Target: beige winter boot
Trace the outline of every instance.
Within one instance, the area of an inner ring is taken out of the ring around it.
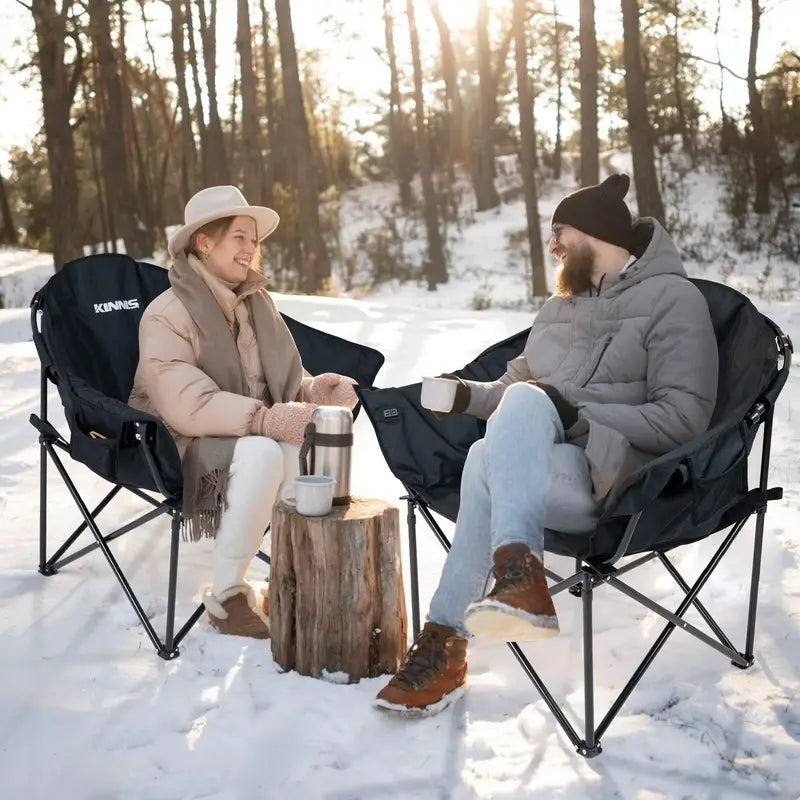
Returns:
[[[263,592],[257,595],[249,586],[239,586],[227,591],[220,597],[216,597],[209,591],[203,596],[211,625],[222,634],[241,636],[266,640],[270,636],[267,595]]]

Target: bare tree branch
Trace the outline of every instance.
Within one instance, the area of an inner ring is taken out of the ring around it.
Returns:
[[[25,8],[30,12],[33,13],[33,9],[31,5],[26,4],[23,0],[16,0],[17,3]]]

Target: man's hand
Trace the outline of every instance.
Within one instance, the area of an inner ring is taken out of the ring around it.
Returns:
[[[440,420],[452,414],[465,412],[469,404],[471,395],[469,386],[460,378],[454,374],[444,373],[437,376],[456,381],[458,384],[455,395],[452,409],[448,412],[432,411],[433,415]]]
[[[565,431],[572,427],[578,420],[579,416],[577,407],[568,402],[557,389],[550,385],[536,381],[527,381],[545,392],[555,407],[563,427]]]

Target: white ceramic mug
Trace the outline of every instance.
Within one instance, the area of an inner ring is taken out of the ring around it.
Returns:
[[[429,410],[441,412],[451,412],[454,404],[458,382],[452,379],[440,377],[423,377],[421,393],[421,405]]]
[[[282,490],[281,500],[288,505],[296,509],[299,514],[306,516],[324,516],[331,511],[334,492],[335,479],[329,476],[308,475],[297,477]]]

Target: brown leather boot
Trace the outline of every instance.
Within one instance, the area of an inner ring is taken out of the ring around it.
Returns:
[[[242,636],[259,639],[266,639],[270,637],[270,632],[268,618],[265,613],[268,607],[265,594],[256,597],[253,590],[237,592],[226,598],[221,600],[207,594],[204,599],[208,612],[209,620],[212,626],[222,634]]]
[[[542,562],[523,543],[514,543],[498,548],[493,555],[493,569],[495,584],[491,592],[481,599],[469,604],[465,614],[465,626],[471,634],[503,641],[531,641],[556,635],[559,631],[557,616],[548,588]]]
[[[423,717],[439,713],[463,694],[467,668],[466,655],[467,640],[458,636],[455,629],[428,621],[408,652],[401,668],[384,689],[379,692],[374,703],[375,707],[410,717]]]

